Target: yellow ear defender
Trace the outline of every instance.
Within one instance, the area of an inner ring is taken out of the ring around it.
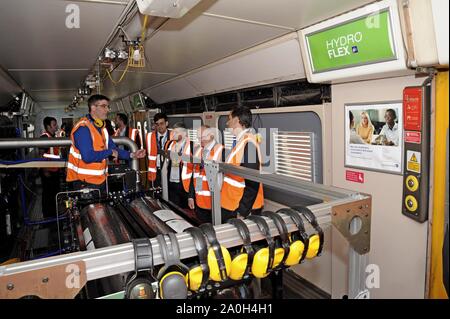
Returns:
[[[278,256],[276,256],[275,251],[275,242],[270,233],[269,227],[267,223],[263,217],[256,215],[251,215],[246,218],[256,223],[260,231],[264,236],[267,242],[268,247],[262,248],[255,252],[251,269],[253,275],[257,278],[263,278],[269,275],[276,262],[280,263],[283,257],[283,249],[278,249]]]
[[[274,223],[278,231],[279,235],[278,237],[281,241],[281,247],[283,256],[279,264],[277,258],[277,251],[280,251],[280,247],[275,249],[275,257],[274,268],[283,266],[287,257],[288,257],[290,250],[290,246],[287,227],[282,217],[275,213],[270,211],[265,211],[260,215],[270,218]]]
[[[216,234],[214,228],[211,223],[206,223],[199,226],[206,237],[211,247],[208,250],[208,256],[207,256],[210,273],[210,278],[214,281],[219,282],[227,280],[229,276],[231,268],[231,256],[229,252],[225,247],[221,246],[217,239]]]
[[[96,127],[103,128],[105,126],[105,122],[103,120],[99,119],[94,119],[94,124]]]
[[[250,232],[245,222],[240,219],[233,218],[227,221],[236,227],[241,238],[243,242],[243,248],[245,252],[241,251],[235,256],[233,258],[231,262],[231,269],[229,277],[234,280],[240,280],[249,276],[254,255],[254,250],[251,244]]]
[[[320,255],[322,251],[324,239],[323,229],[320,227],[314,214],[306,207],[300,206],[296,206],[291,208],[297,211],[306,218],[306,219],[316,231],[316,234],[311,235],[309,238],[309,244],[307,253],[306,258],[310,259]]]
[[[191,227],[185,230],[187,232],[192,236],[199,260],[200,264],[193,267],[189,269],[188,276],[188,286],[190,290],[195,291],[203,292],[204,291],[209,278],[209,270],[207,262],[207,244],[205,239],[201,230],[195,227]]]
[[[155,281],[152,276],[153,266],[153,256],[152,247],[149,238],[145,238],[143,239],[134,239],[133,242],[135,261],[135,272],[127,279],[125,289],[125,299],[153,299],[155,296],[152,286],[152,282]]]
[[[159,297],[162,299],[186,299],[188,293],[186,276],[189,270],[185,265],[180,262],[180,254],[178,242],[175,234],[169,232],[168,236],[170,241],[170,245],[167,245],[165,235],[161,234],[156,237],[165,265],[159,270],[157,278],[159,282]]]
[[[295,224],[298,230],[289,234],[290,243],[291,241],[289,254],[285,261],[285,265],[290,266],[301,263],[305,258],[308,250],[309,242],[308,234],[305,231],[303,221],[299,213],[291,209],[284,208],[277,211],[276,213],[283,213],[289,216]]]

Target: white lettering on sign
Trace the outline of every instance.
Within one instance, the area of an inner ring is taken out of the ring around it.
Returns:
[[[346,56],[351,54],[351,52],[355,53],[359,52],[353,48],[357,44],[361,42],[363,38],[362,32],[356,32],[356,33],[343,36],[326,41],[326,46],[328,51],[328,55],[330,59],[338,58],[341,57]],[[352,48],[352,50],[349,49]]]

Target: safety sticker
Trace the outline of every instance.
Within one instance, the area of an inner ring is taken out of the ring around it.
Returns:
[[[412,172],[419,173],[421,172],[421,153],[419,152],[413,151],[409,151],[408,149],[407,154],[407,170]]]

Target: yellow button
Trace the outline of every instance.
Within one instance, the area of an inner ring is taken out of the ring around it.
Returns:
[[[419,186],[419,182],[417,178],[418,177],[412,176],[414,175],[409,175],[406,179],[406,186],[409,191],[413,192],[417,191],[417,190]]]
[[[418,204],[417,200],[414,196],[410,195],[407,195],[405,199],[405,205],[407,209],[411,212],[415,212],[417,209],[418,208]]]

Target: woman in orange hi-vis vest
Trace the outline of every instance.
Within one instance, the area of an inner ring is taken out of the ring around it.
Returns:
[[[214,161],[222,161],[224,146],[216,141],[214,130],[206,125],[204,125],[199,128],[197,136],[199,136],[200,144],[196,148],[193,155],[194,161],[193,176],[189,194],[188,204],[190,209],[195,209],[196,217],[203,223],[208,223],[212,222],[212,194],[209,187],[203,161],[205,160]]]
[[[56,167],[50,168],[41,168],[39,171],[42,187],[42,214],[44,218],[56,217],[56,195],[60,190],[60,169]],[[53,117],[45,117],[43,121],[44,130],[40,138],[55,138],[58,129],[57,120]],[[40,149],[39,152],[41,157],[51,160],[56,160],[61,158],[59,148],[55,147],[51,147],[46,149]]]
[[[167,116],[163,113],[157,113],[154,117],[155,130],[147,133],[145,141],[146,148],[148,156],[148,168],[147,179],[151,182],[153,187],[161,187],[161,179],[162,157],[157,153],[161,150],[164,150],[164,146],[165,146],[167,142],[173,139],[173,133],[168,127],[168,120]]]
[[[120,159],[141,158],[145,157],[145,150],[142,149],[132,153],[118,148],[109,136],[105,123],[109,108],[109,98],[102,95],[93,95],[88,100],[89,114],[79,120],[72,130],[70,135],[72,142],[69,153],[66,180],[68,182],[73,182],[73,189],[78,190],[84,188],[94,188],[99,189],[104,194],[106,190],[107,158],[112,155],[115,159]]]
[[[245,179],[239,176],[231,174],[224,174],[223,183],[221,193],[222,223],[226,222],[228,219],[236,217],[245,217],[250,214],[259,214],[264,204],[263,187],[260,183]],[[255,135],[251,131],[252,115],[250,109],[243,107],[239,107],[232,110],[228,118],[227,125],[232,131],[232,133],[235,138],[232,149],[226,160],[228,164],[261,170],[261,157],[259,145]]]

